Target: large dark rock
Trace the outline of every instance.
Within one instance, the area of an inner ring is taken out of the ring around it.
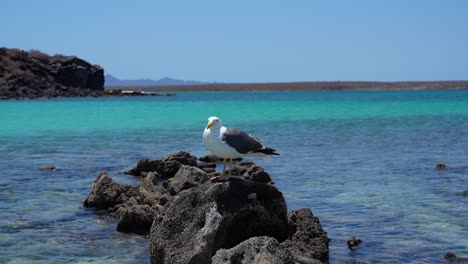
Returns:
[[[218,250],[231,248],[251,238],[261,236],[267,236],[275,239],[278,243],[282,242],[280,255],[273,258],[283,261],[294,253],[301,256],[293,259],[302,263],[309,263],[305,260],[315,261],[315,259],[326,261],[328,254],[328,240],[317,219],[313,217],[310,211],[304,211],[293,212],[291,217],[288,221],[286,204],[281,192],[273,186],[261,183],[233,179],[228,182],[214,184],[210,182],[180,193],[168,207],[160,221],[155,222],[151,230],[151,263],[209,263]],[[250,194],[255,194],[256,198],[252,199]],[[240,251],[244,250],[245,246],[240,246]],[[216,259],[225,259],[224,255],[220,253],[222,257]],[[306,254],[301,250],[310,250]]]
[[[328,262],[328,238],[326,233],[322,228],[318,219],[314,217],[310,209],[305,208],[292,211],[288,214],[290,234],[284,242],[280,243],[274,238],[270,237],[254,237],[249,239],[230,249],[222,249],[218,250],[212,259],[212,263],[280,263],[284,264],[305,263],[303,264]]]
[[[318,218],[314,216],[309,208],[304,208],[291,211],[288,214],[290,229],[290,233],[288,239],[281,244],[283,248],[287,249],[295,256],[296,260],[304,263],[308,263],[313,260],[319,260],[325,262],[328,260],[329,251],[328,246],[329,240],[326,233],[323,229]]]
[[[104,71],[100,66],[91,64],[77,57],[58,55],[50,56],[44,53],[35,50],[28,52],[17,49],[0,48],[0,98],[29,98],[46,97],[69,96],[99,96],[104,95]]]

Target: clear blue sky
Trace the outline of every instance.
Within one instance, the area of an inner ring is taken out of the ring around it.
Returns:
[[[190,80],[226,82],[261,82],[359,80],[397,81],[402,80],[468,80],[468,1],[458,0],[397,0],[379,1],[371,0],[315,1],[311,0],[297,1],[116,1],[92,0],[68,1],[6,0],[1,2],[0,21],[0,46],[25,49],[36,49],[53,54],[76,55],[104,67],[105,71],[121,79],[149,78],[156,79],[167,77]]]

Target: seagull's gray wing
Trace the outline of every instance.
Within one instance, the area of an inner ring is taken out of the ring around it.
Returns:
[[[246,154],[249,152],[254,152],[260,150],[264,148],[264,146],[261,141],[250,135],[240,130],[236,129],[227,128],[225,132],[224,132],[222,136],[222,140],[232,147],[238,152],[242,154]]]

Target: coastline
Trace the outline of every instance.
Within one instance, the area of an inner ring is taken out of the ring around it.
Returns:
[[[443,90],[468,89],[468,81],[461,80],[459,81],[422,81],[400,82],[381,82],[359,81],[353,82],[349,81],[323,82],[298,82],[276,83],[233,83],[184,85],[162,86],[140,86],[136,87],[128,86],[105,86],[105,91],[120,90],[126,90],[150,92],[237,92],[263,91],[267,92],[272,91],[356,91],[362,90],[369,91],[422,90]]]

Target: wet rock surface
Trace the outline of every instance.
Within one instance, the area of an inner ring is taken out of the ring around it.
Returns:
[[[186,152],[181,151],[157,160],[145,159],[139,161],[136,167],[127,172],[140,178],[139,184],[135,187],[114,182],[107,173],[100,173],[83,205],[100,209],[107,209],[111,216],[118,219],[117,231],[141,234],[151,234],[150,245],[151,263],[320,263],[328,261],[328,238],[319,221],[309,209],[301,209],[288,212],[284,198],[281,192],[271,184],[271,178],[262,168],[251,162],[242,162],[235,165],[234,170],[244,177],[232,178],[227,182],[214,183],[209,180],[215,172],[209,173],[204,169],[216,169],[212,164],[206,165],[207,161],[198,163],[196,157]],[[255,176],[265,173],[269,178]]]
[[[363,242],[362,241],[361,239],[357,238],[354,236],[353,236],[347,240],[347,245],[350,250],[354,250],[358,249],[359,245]]]
[[[42,166],[38,169],[41,171],[56,171],[58,168],[54,165],[44,165],[46,166]]]
[[[56,55],[51,56],[36,50],[28,52],[17,49],[0,48],[0,98],[5,99],[13,98],[20,99],[24,98],[55,97],[61,96],[65,97],[76,96],[99,96],[104,95],[104,71],[100,66],[91,64],[77,57],[73,56]]]
[[[468,263],[468,258],[460,257],[455,254],[456,253],[451,252],[447,252],[444,257],[447,262],[452,263]]]
[[[446,164],[440,163],[438,164],[436,164],[435,169],[441,170],[448,169],[448,166]]]

